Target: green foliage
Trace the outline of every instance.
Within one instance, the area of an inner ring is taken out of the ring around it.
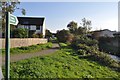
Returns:
[[[32,38],[38,38],[40,37],[36,34],[34,34],[33,33]]]
[[[79,44],[77,45],[78,49],[80,49],[84,50],[86,54],[91,53],[91,47],[90,47],[85,44]]]
[[[116,68],[120,67],[120,64],[119,66],[115,66],[119,63],[115,61],[109,56],[107,55],[109,54],[102,52],[100,52],[98,46],[98,41],[96,40],[94,40],[84,36],[76,36],[73,41],[71,45],[76,51],[77,49],[77,54],[80,55],[87,56],[91,56],[96,60],[94,61],[98,61],[100,63],[104,63],[104,65],[106,65],[110,67],[116,67]],[[104,45],[104,42],[103,43]]]
[[[68,45],[64,43],[59,43],[60,47],[63,48],[67,47]]]
[[[43,34],[41,33],[39,33],[35,34],[35,32],[32,36],[32,38],[43,38]]]
[[[48,38],[52,37],[52,32],[51,34],[50,30],[46,29],[45,37]]]
[[[29,38],[33,38],[35,36],[34,32],[35,34],[35,30],[29,30]]]
[[[12,32],[14,38],[27,38],[28,36],[28,30],[23,28],[16,28],[18,29],[14,29]]]
[[[115,55],[120,56],[120,50],[119,52],[120,46],[119,45],[119,41],[117,37],[100,37],[99,40],[99,48],[100,50],[108,53],[111,54]],[[118,46],[114,46],[113,43],[117,43],[118,41]]]
[[[108,77],[112,79],[114,78],[117,79],[119,78],[120,74],[119,72],[114,71],[107,67],[103,66],[96,62],[91,62],[93,61],[85,59],[83,58],[79,58],[78,56],[74,56],[70,55],[73,54],[74,50],[70,49],[62,49],[52,54],[47,56],[43,56],[35,58],[28,59],[19,61],[14,63],[11,63],[10,70],[10,77],[13,78],[21,78],[25,79],[38,78],[108,78]]]
[[[80,55],[86,56],[84,55],[86,55],[86,51],[84,49],[80,49],[76,51],[78,52],[77,53]]]
[[[43,34],[41,33],[37,35],[39,35],[39,38],[43,38]]]
[[[80,26],[77,30],[77,35],[82,35],[86,34],[86,30],[88,30],[84,27],[82,27]]]
[[[70,33],[71,33],[75,34],[77,29],[77,25],[78,26],[76,22],[72,21],[67,25],[68,30],[69,28]]]
[[[80,44],[86,44],[88,46],[92,46],[96,47],[97,50],[98,48],[98,41],[93,39],[91,39],[87,37],[82,35],[83,36],[80,35],[78,36],[76,36],[73,41],[71,45],[75,48],[77,48],[77,45]]]
[[[119,63],[112,59],[107,53],[101,52],[93,46],[88,46],[85,44],[78,44],[77,47],[77,53],[78,55],[89,56],[93,56],[91,57],[95,59],[94,60],[99,62],[103,64],[104,65],[111,67],[118,68],[119,67],[120,69],[120,65],[118,65]]]
[[[36,52],[44,49],[51,48],[52,47],[52,43],[48,42],[50,43],[42,44],[33,45],[24,47],[11,48],[10,51],[11,54],[18,54],[27,53]],[[5,49],[2,49],[2,53],[5,54]]]
[[[75,35],[82,35],[86,34],[90,32],[91,28],[90,25],[91,27],[91,21],[86,19],[87,18],[83,18],[82,21],[83,22],[79,24],[82,24],[78,27],[77,23],[73,21],[70,22],[67,26],[68,30],[69,28],[70,33],[74,34]]]
[[[64,29],[60,31],[58,31],[56,35],[59,42],[72,42],[73,38],[74,38],[73,34],[71,34],[68,30],[64,30]]]
[[[6,12],[10,12],[12,14],[14,12],[16,11],[14,10],[21,10],[21,12],[24,16],[26,13],[26,12],[24,8],[20,8],[17,6],[21,4],[20,3],[19,1],[14,2],[10,1],[12,2],[7,3],[9,2],[1,2],[2,6],[0,6],[0,7],[2,10],[2,31],[5,32],[5,26],[6,20],[5,22],[6,18],[5,20],[6,15],[5,14]]]
[[[54,43],[58,43],[58,41],[56,37],[51,37],[47,40],[50,42]]]

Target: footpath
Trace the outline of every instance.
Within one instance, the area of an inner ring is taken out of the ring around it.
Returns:
[[[58,49],[59,51],[59,45],[57,43],[53,43],[53,44],[52,48],[44,50],[38,52],[32,53],[27,53],[23,54],[25,53],[21,54],[15,54],[10,56],[10,62],[16,62],[22,60],[31,58],[40,56],[50,54],[56,52]],[[5,56],[2,56],[2,64],[5,64]]]

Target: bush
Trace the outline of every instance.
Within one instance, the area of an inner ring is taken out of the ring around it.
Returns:
[[[85,44],[79,44],[77,45],[78,49],[80,49],[84,50],[88,53],[86,54],[91,53],[91,47],[90,47]]]
[[[32,38],[38,38],[40,37],[36,34],[34,34],[33,33]]]
[[[72,44],[73,47],[75,48],[79,47],[76,45],[80,44],[84,44],[88,46],[92,46],[96,48],[97,50],[98,48],[98,41],[96,40],[91,39],[85,36],[76,36],[73,41]]]
[[[33,33],[32,38],[43,38],[43,34],[41,33],[36,33],[38,34],[34,34]]]
[[[47,44],[47,48],[52,48],[52,43],[49,42],[49,44]]]
[[[60,30],[62,31],[58,31],[56,35],[59,42],[72,42],[72,41],[74,37],[73,33],[72,35],[68,30]]]
[[[64,43],[59,43],[60,47],[63,48],[67,47],[68,45]]]
[[[45,38],[49,38],[52,37],[52,32],[51,34],[50,30],[46,29],[45,34]]]
[[[41,33],[37,34],[39,35],[39,38],[43,38],[43,34]]]
[[[18,28],[12,31],[12,33],[13,37],[16,38],[27,38],[28,36],[28,30],[23,28]]]
[[[103,51],[113,55],[119,56],[120,55],[119,52],[120,52],[119,49],[119,43],[118,38],[114,37],[100,37],[99,40],[99,47],[100,51]],[[117,43],[118,42],[118,47],[116,44],[116,46],[112,44]]]
[[[85,56],[86,55],[86,51],[82,49],[78,49],[80,50],[77,50],[78,55],[84,55]]]
[[[120,67],[120,65],[118,65],[118,62],[117,62],[111,58],[108,54],[104,52],[99,52],[101,51],[97,50],[93,47],[92,46],[91,51],[90,55],[91,55],[93,59],[107,66],[119,68],[117,67]],[[116,65],[117,65],[117,66],[116,67]]]
[[[29,37],[32,38],[32,37],[35,32],[35,30],[29,30]]]
[[[110,57],[107,53],[103,52],[101,52],[93,46],[88,46],[85,44],[79,44],[76,46],[77,48],[76,47],[77,51],[78,56],[79,55],[88,56],[86,55],[91,56],[92,56],[93,59],[107,66],[114,67],[120,67],[120,65],[118,65],[118,62],[117,62]]]

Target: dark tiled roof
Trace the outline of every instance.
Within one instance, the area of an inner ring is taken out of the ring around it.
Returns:
[[[101,30],[97,30],[92,32],[98,32],[107,31],[111,32],[115,32],[117,31],[112,31],[108,29],[105,29]]]
[[[42,17],[17,17],[19,22],[18,24],[25,25],[38,25],[43,26],[44,20],[46,18]]]

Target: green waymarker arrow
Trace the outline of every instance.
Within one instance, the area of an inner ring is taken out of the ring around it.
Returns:
[[[16,18],[14,16],[10,16],[10,23],[12,24],[16,24]]]
[[[11,14],[10,15],[10,24],[15,25],[19,24],[18,23],[18,21],[17,17]]]

